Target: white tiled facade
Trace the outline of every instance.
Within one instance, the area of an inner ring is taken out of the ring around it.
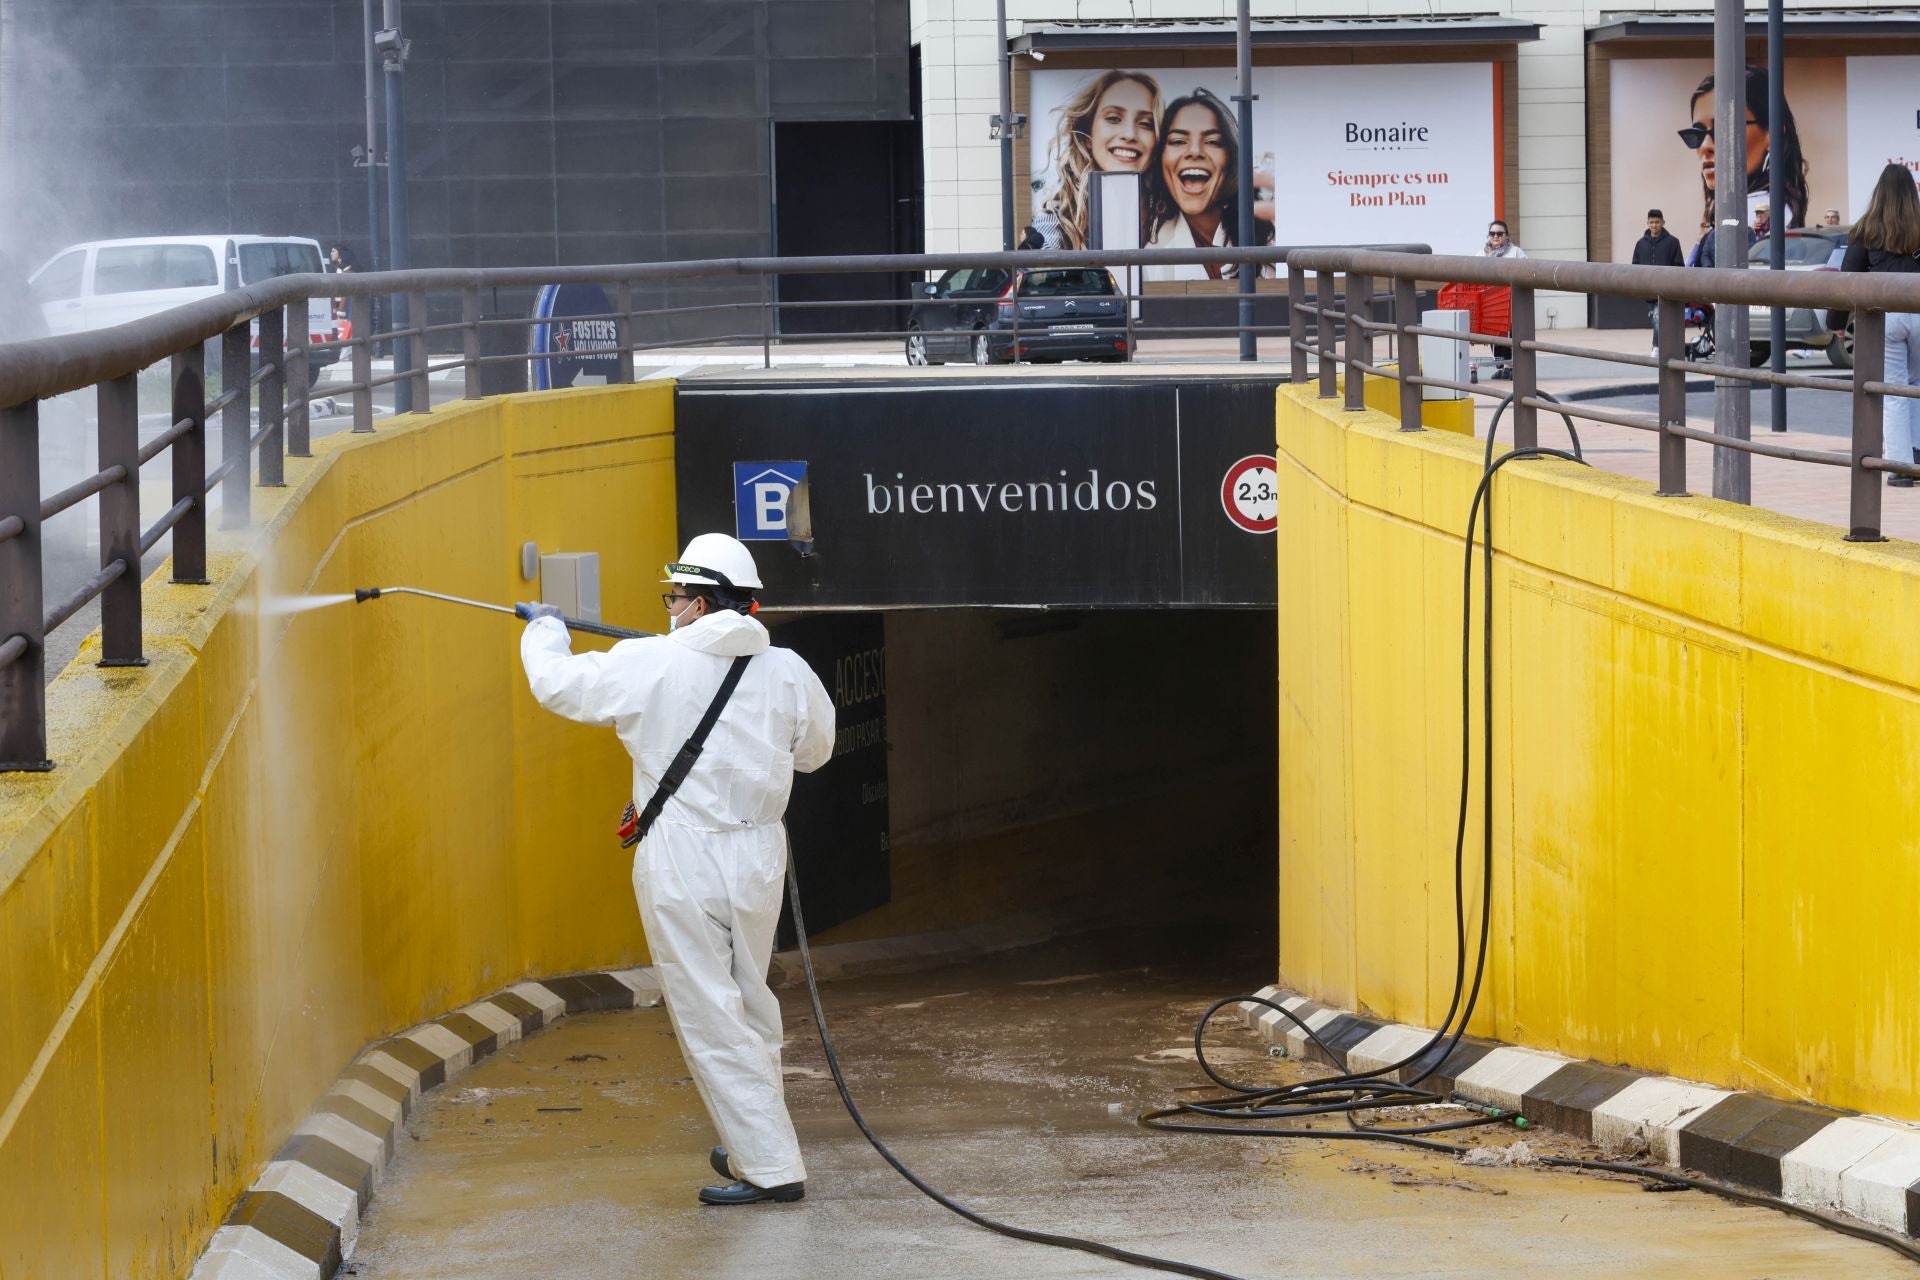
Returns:
[[[1517,131],[1519,161],[1518,190],[1509,194],[1507,214],[1515,223],[1516,238],[1531,256],[1579,260],[1587,257],[1585,33],[1588,27],[1625,12],[1711,15],[1711,5],[1656,2],[1613,8],[1569,0],[1524,0],[1519,5],[1490,0],[1252,0],[1253,18],[1490,14],[1539,24],[1541,37],[1518,47],[1518,114],[1507,126]],[[988,137],[989,118],[999,111],[994,0],[911,0],[912,40],[921,50],[925,167],[925,251],[935,253],[999,248],[1001,232],[998,143]],[[1234,0],[1007,0],[1008,37],[1022,35],[1026,25],[1071,20],[1139,21],[1198,18],[1231,21],[1238,10]],[[1789,11],[1884,8],[1912,12],[1909,4],[1789,0]],[[1539,306],[1568,305],[1556,295],[1540,294]]]

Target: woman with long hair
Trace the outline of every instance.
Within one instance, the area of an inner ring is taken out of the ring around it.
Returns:
[[[1790,105],[1777,123],[1769,119],[1769,81],[1765,67],[1749,65],[1744,74],[1746,128],[1745,145],[1747,172],[1742,194],[1750,198],[1767,195],[1772,167],[1778,165],[1784,176],[1787,227],[1804,227],[1808,201],[1807,168]],[[1718,225],[1714,207],[1716,164],[1714,77],[1710,74],[1699,83],[1690,99],[1691,125],[1678,131],[1682,142],[1699,153],[1703,195],[1703,222]],[[1714,266],[1713,232],[1709,231],[1700,244],[1699,266]]]
[[[1889,163],[1879,176],[1865,212],[1851,227],[1841,271],[1920,274],[1920,200],[1914,173],[1901,164]],[[1920,314],[1888,312],[1885,316],[1885,383],[1920,387]],[[1915,455],[1912,423],[1914,400],[1890,395],[1883,397],[1883,458],[1902,463],[1920,461]],[[1834,310],[1829,316],[1829,325],[1839,334],[1845,334],[1851,314]],[[1911,476],[1889,475],[1890,486],[1911,487],[1916,483]]]
[[[1055,176],[1055,187],[1045,196],[1021,246],[1030,249],[1080,249],[1088,247],[1089,183],[1094,172],[1143,172],[1157,134],[1160,88],[1152,76],[1136,71],[1110,70],[1091,80],[1057,110],[1058,124],[1049,149],[1049,166]]]
[[[1231,112],[1213,93],[1200,87],[1168,104],[1146,172],[1142,239],[1151,248],[1220,247],[1237,244],[1240,193],[1236,176],[1240,144]],[[1217,279],[1236,277],[1237,267],[1214,264],[1147,267],[1144,274],[1148,280]],[[1269,220],[1255,218],[1255,244],[1272,244],[1275,229]],[[1274,276],[1273,266],[1262,266],[1262,275]]]

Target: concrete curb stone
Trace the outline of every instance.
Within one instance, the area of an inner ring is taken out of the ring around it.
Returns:
[[[231,1210],[191,1272],[192,1280],[331,1280],[353,1253],[361,1220],[393,1157],[397,1135],[419,1098],[479,1060],[571,1013],[657,1006],[662,1000],[659,984],[648,969],[577,974],[524,983],[370,1045],[355,1058]]]
[[[1920,1126],[1692,1082],[1463,1036],[1442,1067],[1422,1083],[1438,1092],[1455,1092],[1472,1101],[1518,1112],[1534,1123],[1591,1140],[1611,1155],[1644,1148],[1664,1164],[1772,1195],[1797,1206],[1823,1212],[1843,1212],[1903,1237],[1920,1238]],[[1267,986],[1252,994],[1292,1011],[1346,1059],[1346,1070],[1379,1070],[1413,1054],[1433,1037],[1429,1029],[1380,1021],[1322,1005],[1281,987]],[[1272,1045],[1285,1044],[1290,1055],[1339,1065],[1285,1015],[1244,999],[1238,1006],[1243,1022]],[[1403,1082],[1416,1075],[1445,1046],[1438,1046],[1394,1075]]]

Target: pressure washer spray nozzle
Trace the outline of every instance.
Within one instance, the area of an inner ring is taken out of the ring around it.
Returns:
[[[379,598],[382,592],[382,588],[359,588],[354,591],[354,598],[357,603]]]

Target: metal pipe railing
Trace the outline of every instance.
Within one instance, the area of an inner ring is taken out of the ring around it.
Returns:
[[[690,262],[284,277],[107,330],[0,347],[0,768],[44,765],[44,634],[99,598],[106,662],[140,663],[141,559],[171,536],[174,582],[206,581],[208,493],[219,488],[222,527],[238,529],[250,522],[253,487],[285,484],[285,458],[311,456],[311,401],[350,396],[352,432],[375,430],[375,391],[397,385],[415,412],[431,412],[434,376],[462,373],[466,398],[480,397],[485,370],[503,365],[611,355],[610,380],[632,382],[637,354],[727,343],[754,348],[769,367],[774,344],[901,339],[904,317],[996,302],[990,298],[913,297],[779,299],[777,276],[826,274],[911,275],[968,268],[1152,267],[1156,265],[1285,266],[1284,324],[1143,324],[1142,293],[1116,292],[1127,354],[1144,338],[1283,335],[1290,378],[1304,384],[1316,371],[1321,395],[1338,396],[1344,370],[1346,407],[1361,409],[1368,376],[1399,380],[1402,430],[1421,430],[1424,387],[1509,399],[1507,391],[1423,374],[1419,339],[1492,342],[1512,346],[1514,441],[1531,443],[1541,410],[1656,432],[1663,494],[1685,493],[1685,443],[1694,439],[1776,458],[1850,468],[1855,489],[1850,538],[1879,536],[1879,473],[1920,473],[1920,467],[1878,457],[1878,417],[1883,397],[1920,395],[1920,390],[1886,383],[1874,349],[1887,310],[1920,311],[1920,278],[1799,272],[1790,277],[1550,261],[1435,257],[1421,247],[1265,248],[716,259]],[[1682,358],[1679,303],[1844,307],[1857,312],[1860,359],[1850,381],[1705,365]],[[1735,442],[1685,425],[1685,376],[1689,371],[1854,396],[1854,442],[1846,454]],[[488,351],[487,336],[532,325],[535,320],[482,314],[482,290],[590,283],[611,290],[611,309],[571,319],[613,322],[613,338],[589,351]],[[1622,355],[1538,338],[1531,330],[1533,292],[1539,288],[1658,299],[1663,318],[1660,356]],[[1596,358],[1659,371],[1660,411],[1651,417],[1555,403],[1540,393],[1538,355]],[[39,492],[37,399],[98,387],[99,471],[46,498]],[[40,522],[97,496],[102,568],[52,610],[42,608]],[[1421,291],[1439,280],[1506,285],[1516,291],[1515,332],[1505,336],[1434,329],[1417,323]],[[164,360],[170,361],[170,425],[144,444],[138,442],[137,375]],[[172,466],[170,505],[156,522],[141,528],[139,470],[165,453]],[[347,298],[351,336],[311,333],[309,300]],[[781,319],[837,313],[890,326],[793,334]],[[756,288],[757,297],[666,298],[656,286],[723,285],[733,279]],[[1020,358],[1036,331],[1017,307],[992,352]],[[404,296],[409,320],[386,332],[373,329],[371,299]],[[310,386],[314,364],[345,360],[348,382]],[[208,399],[204,346],[219,341],[221,393]],[[207,430],[217,420],[222,441],[220,466],[207,470]],[[403,357],[391,372],[374,372],[378,347]],[[1236,294],[1195,296],[1195,306],[1236,306]],[[444,294],[457,298],[457,320],[429,309]],[[1379,337],[1390,341],[1393,364],[1376,358]]]
[[[1526,259],[1452,258],[1366,250],[1302,249],[1288,255],[1295,379],[1302,380],[1308,355],[1319,360],[1321,398],[1337,395],[1336,370],[1348,369],[1347,408],[1363,403],[1363,393],[1351,384],[1368,372],[1374,334],[1391,331],[1403,352],[1416,352],[1418,337],[1510,347],[1512,392],[1398,370],[1402,391],[1402,427],[1420,429],[1420,406],[1406,404],[1409,394],[1431,386],[1512,400],[1514,448],[1525,449],[1537,444],[1537,416],[1543,410],[1658,434],[1659,495],[1686,495],[1686,442],[1696,441],[1740,453],[1851,470],[1849,541],[1882,541],[1880,473],[1920,475],[1920,464],[1880,456],[1884,397],[1920,398],[1920,387],[1883,381],[1885,313],[1920,310],[1920,275],[1850,273],[1778,274]],[[1768,305],[1848,310],[1856,316],[1852,379],[1821,378],[1683,358],[1683,305],[1690,300],[1737,308]],[[1689,427],[1684,420],[1687,373],[1708,374],[1721,380],[1851,394],[1853,414],[1851,450],[1846,453],[1774,445]],[[1646,356],[1539,340],[1533,328],[1535,290],[1542,288],[1597,295],[1655,299],[1661,319],[1658,355]],[[1659,376],[1659,409],[1652,417],[1572,405],[1542,398],[1536,362],[1543,353],[1656,369]],[[1465,333],[1419,325],[1411,285],[1437,276],[1457,282],[1504,286],[1513,290],[1511,335]],[[1353,318],[1336,345],[1332,321],[1351,312],[1333,307],[1335,278],[1345,276],[1350,293],[1371,292],[1371,280],[1393,281],[1396,311],[1391,325]],[[1310,340],[1302,319],[1316,316],[1318,333]],[[1314,278],[1315,302],[1306,302],[1309,274]]]
[[[170,536],[174,583],[206,582],[208,494],[219,488],[222,528],[239,529],[250,523],[253,487],[284,485],[286,456],[311,456],[311,401],[343,392],[351,396],[353,432],[374,430],[376,389],[399,385],[415,412],[431,412],[432,375],[463,371],[469,399],[481,395],[481,370],[493,364],[550,361],[588,353],[485,353],[481,333],[534,322],[481,315],[480,290],[559,284],[613,285],[615,309],[586,318],[614,321],[615,381],[633,380],[635,352],[714,344],[716,335],[680,336],[671,329],[759,307],[762,323],[730,340],[760,346],[763,364],[770,365],[772,343],[899,337],[898,327],[816,335],[782,333],[778,315],[852,310],[904,316],[914,305],[933,310],[969,305],[968,299],[777,300],[774,276],[853,272],[907,274],[975,267],[1056,267],[1172,264],[1278,264],[1286,247],[1006,255],[1001,253],[812,258],[751,258],[588,267],[413,271],[372,275],[287,276],[109,329],[1,347],[0,456],[0,769],[45,767],[44,636],[100,599],[104,665],[144,663],[140,625],[141,560]],[[97,386],[100,470],[46,498],[39,493],[37,400]],[[43,611],[40,522],[97,496],[102,567],[52,609]],[[756,278],[758,299],[703,301],[635,310],[636,286]],[[170,425],[143,445],[138,438],[138,374],[164,360],[170,362]],[[171,462],[171,505],[159,519],[141,528],[139,471],[165,453]],[[347,298],[351,337],[310,333],[309,300]],[[1122,294],[1127,352],[1137,336],[1234,334],[1233,326],[1161,330],[1134,324],[1134,298]],[[376,333],[370,303],[377,296],[404,296],[411,323]],[[313,362],[337,360],[343,352],[352,372],[346,388],[310,386]],[[434,322],[429,293],[458,292],[460,320]],[[208,398],[204,347],[219,342],[221,393]],[[407,356],[400,369],[376,377],[372,353],[384,344]],[[431,362],[429,340],[459,334],[459,359]],[[222,444],[220,465],[207,470],[207,431],[217,420]],[[1017,311],[1010,350],[1024,350]],[[666,331],[641,335],[642,324]]]

